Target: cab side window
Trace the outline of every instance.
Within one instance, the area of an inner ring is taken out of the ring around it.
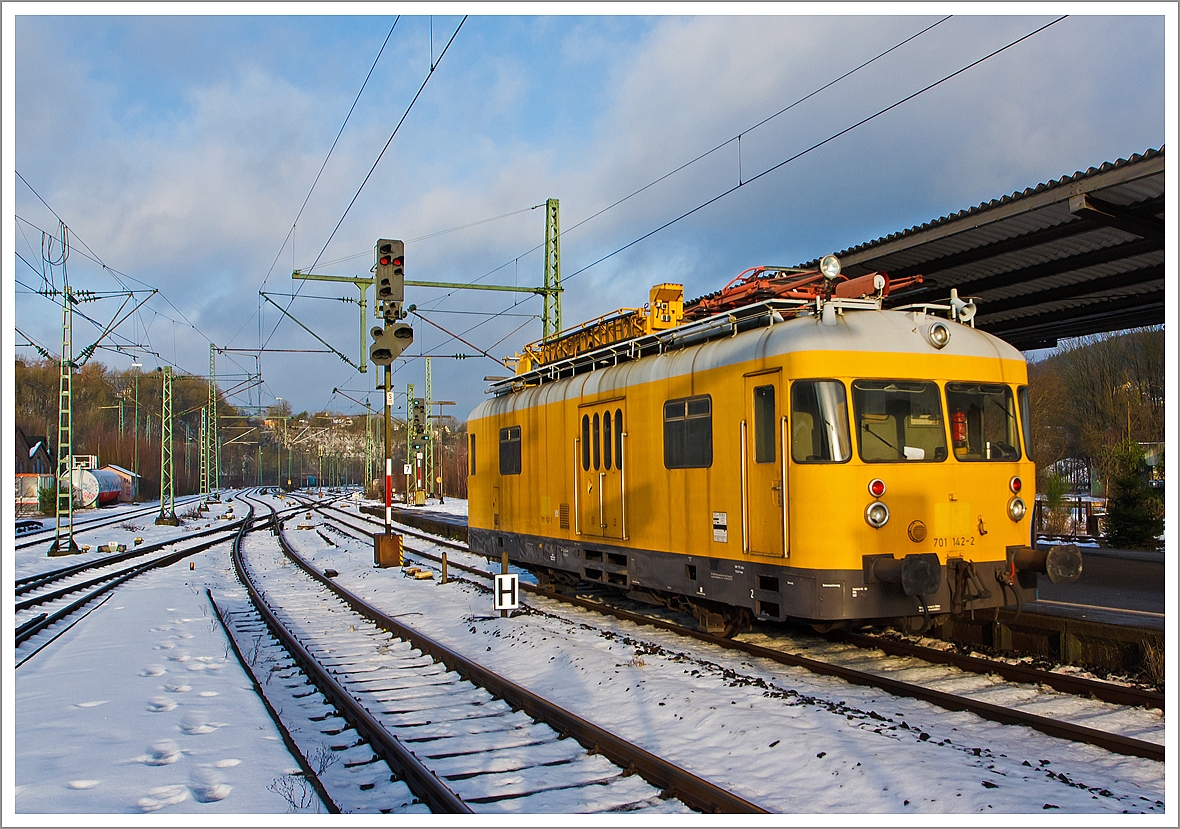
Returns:
[[[793,383],[791,389],[791,458],[797,463],[838,463],[848,461],[851,456],[847,399],[844,384],[836,380],[798,380]]]

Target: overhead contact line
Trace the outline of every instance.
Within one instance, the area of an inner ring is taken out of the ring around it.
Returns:
[[[930,90],[1015,46],[1065,19],[1069,16],[1063,15],[1036,29],[897,101],[757,174],[722,192],[671,220],[570,274],[563,278],[565,282],[663,230],[727,196],[867,123]]]
[[[433,63],[429,71],[382,149],[347,206],[342,215],[310,267],[308,271],[313,273],[316,266],[342,224],[385,153],[400,130],[406,119],[456,37],[469,16],[465,15],[458,25],[440,54],[437,62]],[[265,348],[273,337],[282,320],[280,319],[261,347]]]

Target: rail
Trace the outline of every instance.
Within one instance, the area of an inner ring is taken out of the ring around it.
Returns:
[[[19,647],[42,631],[72,615],[98,597],[113,590],[121,584],[153,569],[170,565],[187,556],[221,543],[225,539],[213,539],[192,547],[185,548],[129,569],[108,580],[104,580],[101,585],[58,610],[32,619],[21,625],[15,634],[15,645]],[[253,518],[253,507],[249,514],[238,522],[245,527]],[[45,647],[41,647],[26,656],[17,666],[23,665],[30,658]]]

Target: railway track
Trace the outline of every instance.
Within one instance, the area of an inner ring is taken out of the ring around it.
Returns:
[[[714,636],[686,626],[589,599],[558,593],[522,583],[520,590],[635,623],[659,628],[729,650],[822,674],[834,676],[856,684],[874,686],[892,694],[924,700],[952,711],[965,710],[999,723],[1027,726],[1055,737],[1091,744],[1117,753],[1163,761],[1165,752],[1162,744],[1039,715],[1004,705],[997,705],[967,696],[945,692],[925,685],[896,680],[881,673],[849,667],[826,659],[812,658],[766,646]],[[891,649],[886,651],[927,661],[950,665],[971,673],[1000,675],[1007,681],[1049,686],[1063,693],[1109,701],[1115,704],[1163,709],[1163,694],[992,661],[868,637],[848,636],[847,641],[862,648]],[[369,536],[376,528],[376,521],[332,507],[319,510],[326,516],[329,510],[352,519],[360,518],[371,526],[361,527],[333,516],[330,520]],[[464,546],[410,529],[400,529],[402,533],[423,539],[430,543],[467,553]],[[448,566],[488,580],[494,574],[455,561]],[[406,551],[438,563],[440,556],[407,546]]]
[[[157,515],[160,509],[158,503],[143,509],[131,511],[121,511],[118,515],[83,521],[75,520],[74,529],[75,536],[105,527]],[[45,544],[53,540],[56,530],[56,526],[50,526],[45,529],[20,536],[22,540],[14,546],[17,551]],[[187,504],[194,504],[200,500],[200,496],[187,496],[176,499],[175,503],[177,507]]]
[[[450,813],[585,812],[683,812],[692,808],[707,812],[752,813],[764,810],[542,699],[376,609],[307,564],[288,544],[280,527],[277,542],[283,548],[235,557],[235,566],[268,625],[333,706],[433,811]],[[300,569],[284,566],[293,560]]]
[[[145,545],[120,553],[116,553],[67,566],[15,579],[14,584],[14,594],[18,599],[17,604],[18,610],[21,605],[20,597],[39,591],[46,587],[80,574],[91,572],[155,553],[180,543],[203,537],[223,534],[237,527],[237,523],[232,523],[214,527],[164,541]]]
[[[125,571],[112,569],[118,564],[147,556],[199,538],[222,535],[234,532],[241,522],[230,520],[222,526],[215,518],[212,526],[161,541],[136,547],[130,550],[96,558],[89,558],[78,563],[21,577],[14,580],[15,608],[19,611],[48,602],[46,588],[66,581],[73,589],[63,588],[63,595],[89,585],[78,577],[94,578],[96,583],[104,577],[95,574],[107,572],[106,578],[111,578],[111,573],[118,575]],[[207,549],[208,545],[190,550]]]
[[[117,562],[101,560],[62,569],[70,571],[67,575],[59,571],[45,582],[25,590],[34,594],[16,602],[15,651],[16,668],[20,667],[84,617],[83,610],[97,600],[105,601],[116,587],[151,570],[171,565],[186,557],[226,541],[235,532],[240,532],[253,518],[253,507],[247,516],[227,526],[172,541],[159,548],[176,547],[161,555],[124,568],[118,566],[124,559]],[[65,586],[36,593],[39,588],[65,581]],[[185,544],[197,536],[203,539],[195,544]]]
[[[1043,685],[1065,693],[1097,699],[1114,704],[1165,710],[1166,698],[1160,691],[1039,669],[1023,665],[919,645],[878,636],[841,631],[832,631],[822,635],[827,641],[849,643],[861,648],[881,650],[890,655],[914,657],[929,662],[953,666],[967,672],[998,675],[1009,681]],[[465,551],[467,546],[439,538],[438,534],[402,526],[402,532],[430,542]],[[439,531],[454,537],[455,527],[449,524],[438,527]],[[431,521],[415,515],[417,525],[428,525]],[[357,516],[370,523],[376,523],[362,512]],[[553,595],[546,591],[538,590],[541,595]],[[719,637],[704,636],[711,642]],[[334,508],[343,514],[350,514]]]
[[[330,813],[413,814],[430,812],[362,736],[344,719],[271,629],[266,618],[250,599],[234,600],[223,596],[219,603],[209,590],[207,596],[241,665],[254,682],[254,691],[267,709],[289,751],[299,764],[299,772],[286,774],[281,784],[290,789],[292,801],[310,807],[309,787]],[[235,537],[231,555],[236,564],[240,560],[247,533]]]

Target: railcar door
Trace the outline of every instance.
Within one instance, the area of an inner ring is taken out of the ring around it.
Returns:
[[[579,407],[578,435],[575,441],[575,478],[578,484],[577,498],[578,530],[582,535],[621,539],[626,538],[626,506],[625,487],[627,459],[625,411],[625,400],[614,400]]]
[[[786,402],[782,392],[781,371],[775,371],[745,376],[745,416],[741,428],[742,449],[743,525],[747,553],[783,557],[788,552],[787,496],[785,468],[784,439],[786,432]]]

